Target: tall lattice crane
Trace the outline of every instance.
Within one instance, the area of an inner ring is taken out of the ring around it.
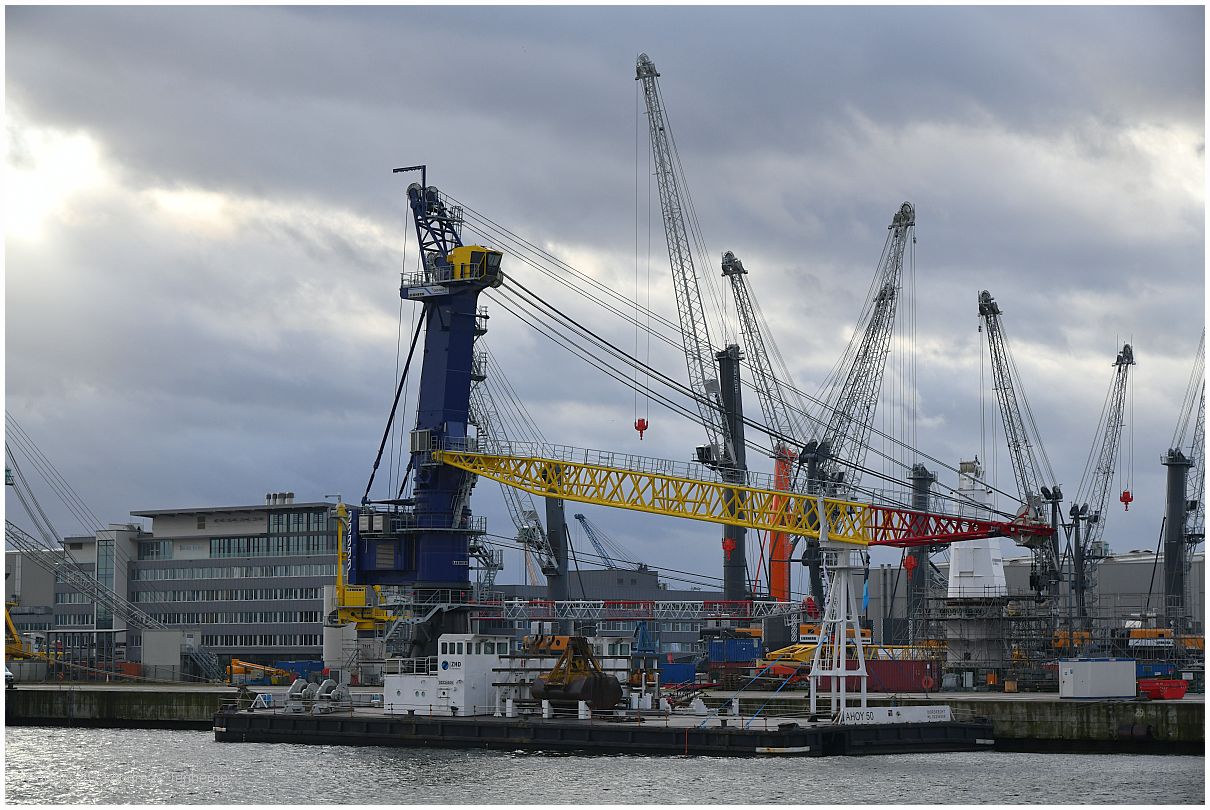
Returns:
[[[1186,561],[1190,560],[1197,545],[1204,541],[1205,503],[1204,493],[1205,481],[1205,451],[1204,442],[1205,402],[1204,359],[1205,335],[1203,330],[1182,408],[1177,430],[1172,443],[1172,447],[1182,447],[1189,424],[1193,423],[1192,443],[1188,447],[1188,460],[1192,463],[1187,479],[1185,533],[1187,548]],[[1194,399],[1198,402],[1194,411]]]
[[[636,65],[636,80],[641,82],[646,104],[654,169],[658,187],[679,321],[690,386],[696,397],[696,402],[707,436],[707,445],[698,449],[698,461],[717,467],[725,466],[735,458],[735,452],[724,417],[721,389],[705,311],[699,287],[699,278],[693,255],[693,247],[686,219],[686,206],[678,164],[657,79],[660,75],[647,54],[639,54]]]
[[[573,516],[582,526],[585,533],[608,569],[629,569],[633,567],[640,569],[644,567],[641,563],[637,563],[632,559],[634,555],[630,553],[616,541],[611,538],[605,531],[580,512]]]
[[[1187,632],[1191,625],[1189,584],[1192,553],[1204,538],[1204,422],[1205,400],[1204,365],[1205,333],[1203,329],[1190,378],[1183,397],[1180,415],[1168,450],[1161,460],[1167,471],[1165,518],[1161,535],[1163,545],[1165,609],[1165,621],[1179,632]],[[1193,429],[1193,444],[1187,446],[1185,442],[1191,425]]]
[[[636,63],[636,80],[641,83],[646,105],[654,170],[657,180],[680,328],[690,384],[707,437],[707,443],[697,448],[697,460],[718,470],[726,483],[744,484],[746,469],[741,419],[738,413],[739,389],[738,365],[739,349],[733,345],[717,355],[710,340],[707,318],[702,300],[689,227],[693,215],[658,83],[659,72],[647,54],[640,54]],[[724,529],[722,544],[724,555],[724,593],[728,599],[742,598],[748,594],[744,529],[735,524]],[[724,374],[715,368],[730,369]]]
[[[1031,586],[1040,594],[1051,594],[1059,580],[1060,554],[1057,531],[1059,506],[1062,494],[1044,449],[1015,366],[1001,320],[1001,309],[989,292],[985,290],[979,294],[979,312],[986,330],[991,361],[993,381],[1019,495],[1024,505],[1023,517],[1032,522],[1045,521],[1042,506],[1044,499],[1051,507],[1050,519],[1053,531],[1049,536],[1036,535],[1019,540],[1033,552],[1033,570],[1031,574]]]
[[[746,282],[747,271],[740,259],[729,250],[722,257],[722,273],[730,281],[753,385],[757,392],[767,424],[775,432],[773,449],[775,489],[789,490],[792,484],[794,462],[802,448],[802,438],[806,433],[800,419],[794,416],[805,412],[800,401],[791,405],[789,394],[797,392],[788,378],[789,387],[783,386],[773,368],[770,351],[777,352],[776,345],[764,322],[759,307]],[[792,550],[791,540],[785,532],[769,532],[769,565],[768,572],[770,596],[779,601],[788,601],[790,589],[789,563]]]
[[[914,240],[915,211],[910,202],[903,202],[893,216],[870,293],[849,344],[837,364],[823,398],[824,409],[817,423],[824,426],[801,450],[798,461],[806,467],[808,491],[844,496],[854,491],[858,484],[890,347],[900,295],[905,253],[910,240]],[[809,567],[812,596],[821,604],[823,599],[822,557],[816,541],[808,539],[803,560]]]
[[[1119,461],[1124,452],[1121,440],[1123,429],[1129,416],[1127,405],[1129,398],[1130,369],[1135,363],[1132,346],[1125,343],[1115,359],[1113,378],[1090,453],[1089,464],[1082,478],[1070,511],[1074,533],[1072,547],[1073,590],[1077,614],[1081,627],[1087,628],[1089,617],[1089,606],[1095,592],[1095,575],[1097,563],[1106,555],[1100,544],[1108,514],[1109,493],[1117,470],[1123,469]],[[1121,494],[1120,499],[1128,508],[1132,498],[1128,485]]]
[[[1204,541],[1205,527],[1205,433],[1204,429],[1205,417],[1205,391],[1203,383],[1198,405],[1192,445],[1192,467],[1188,478],[1187,491],[1187,516],[1185,536],[1188,547],[1186,560],[1191,562],[1193,550]]]
[[[844,373],[835,375],[824,399],[826,407],[821,420],[826,425],[803,453],[803,461],[808,465],[808,484],[837,495],[852,493],[859,483],[860,473],[890,347],[900,293],[905,252],[910,240],[914,239],[915,211],[910,202],[904,202],[893,216],[870,298],[867,302],[852,338],[838,366]]]

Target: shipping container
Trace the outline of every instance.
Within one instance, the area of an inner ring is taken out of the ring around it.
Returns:
[[[941,681],[941,666],[938,662],[915,660],[867,660],[866,664],[867,678],[867,693],[909,693],[932,692],[937,690]],[[860,678],[855,676],[847,678],[846,691],[860,692]],[[831,678],[823,678],[820,682],[820,689],[831,690]],[[857,662],[851,659],[848,663],[850,668],[856,668]],[[809,667],[803,670],[804,677]]]
[[[1133,698],[1136,694],[1136,663],[1134,659],[1116,658],[1082,658],[1078,659],[1059,659],[1058,666],[1059,698]]]
[[[662,661],[659,665],[660,681],[665,686],[682,683],[691,683],[695,681],[696,673],[694,663],[671,663]]]
[[[1175,664],[1168,662],[1152,662],[1138,661],[1136,664],[1136,678],[1142,679],[1151,678],[1173,677],[1176,671]]]
[[[753,638],[744,639],[727,639],[726,644],[726,661],[731,662],[747,662],[756,660],[761,654],[761,640]]]

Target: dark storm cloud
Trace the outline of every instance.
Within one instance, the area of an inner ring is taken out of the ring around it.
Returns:
[[[359,498],[390,402],[400,307],[394,291],[405,227],[396,165],[428,162],[431,182],[632,295],[635,247],[647,230],[646,131],[632,69],[637,52],[648,51],[660,69],[669,115],[714,266],[722,249],[739,252],[800,387],[813,393],[849,337],[893,213],[904,199],[915,203],[921,449],[952,463],[980,447],[976,293],[989,288],[1001,303],[1030,397],[1059,475],[1074,491],[1117,347],[1135,340],[1139,498],[1128,517],[1117,513],[1115,545],[1151,544],[1163,496],[1156,456],[1166,447],[1204,315],[1204,11],[1200,8],[499,8],[10,8],[5,19],[11,166],[31,164],[25,129],[87,135],[108,172],[102,189],[49,215],[42,240],[9,239],[6,318],[7,405],[114,520],[135,508],[248,501],[269,488]],[[552,441],[682,459],[703,431],[657,408],[646,440],[635,440],[633,397],[493,303],[490,346]],[[623,346],[633,345],[634,329],[597,311],[510,256],[508,272]],[[675,318],[657,212],[652,254],[656,308]],[[654,560],[675,560],[685,539],[715,530],[663,528],[648,544]],[[499,533],[511,533],[493,485],[480,485],[475,501]],[[683,378],[683,359],[657,343],[653,364]],[[618,538],[644,536],[644,517],[615,516]],[[191,210],[216,205],[217,225]],[[1003,452],[999,485],[1013,489]]]

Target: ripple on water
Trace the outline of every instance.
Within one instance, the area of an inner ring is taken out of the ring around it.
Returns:
[[[785,760],[615,755],[584,756],[507,752],[215,743],[210,732],[17,727],[5,729],[5,784],[8,803],[221,803],[492,804],[515,803],[671,804],[874,803],[892,804],[1059,803],[1204,804],[1205,759],[1197,756],[1019,754],[992,752]],[[320,763],[338,761],[340,768],[317,767]]]

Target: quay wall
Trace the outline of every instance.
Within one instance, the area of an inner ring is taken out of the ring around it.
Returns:
[[[188,729],[210,729],[213,724],[213,717],[224,701],[230,701],[235,695],[234,690],[207,688],[179,688],[62,686],[57,688],[20,688],[5,690],[5,725],[40,725]]]
[[[1038,699],[999,698],[985,693],[975,698],[957,693],[936,693],[925,696],[869,696],[868,705],[877,706],[929,703],[951,705],[956,720],[980,715],[992,721],[997,749],[1023,751],[1084,752],[1105,752],[1204,753],[1204,740],[1205,703],[1192,700],[1153,701],[1139,700],[1072,700],[1049,696]],[[762,709],[762,713],[793,716],[805,714],[809,705],[806,696],[741,696],[741,712],[747,714]],[[720,705],[725,700],[716,692],[704,701],[711,706]],[[827,695],[821,697],[817,707],[827,712],[829,704]]]
[[[952,693],[938,693],[925,696],[869,696],[870,706],[946,703],[952,707],[957,721],[979,716],[991,719],[997,748],[1007,750],[1073,752],[1132,751],[1162,753],[1203,753],[1205,703],[1199,700],[1163,701],[1116,700],[1076,701],[1048,697],[1026,700],[985,694],[974,696]],[[237,698],[237,691],[228,687],[164,687],[66,685],[21,687],[5,691],[5,721],[7,725],[65,725],[109,727],[210,729],[216,712]],[[806,695],[740,695],[742,714],[805,716],[807,707]],[[718,692],[705,696],[707,705],[718,708],[729,695]],[[821,696],[820,709],[827,711],[827,696]],[[279,701],[285,694],[273,695]]]

